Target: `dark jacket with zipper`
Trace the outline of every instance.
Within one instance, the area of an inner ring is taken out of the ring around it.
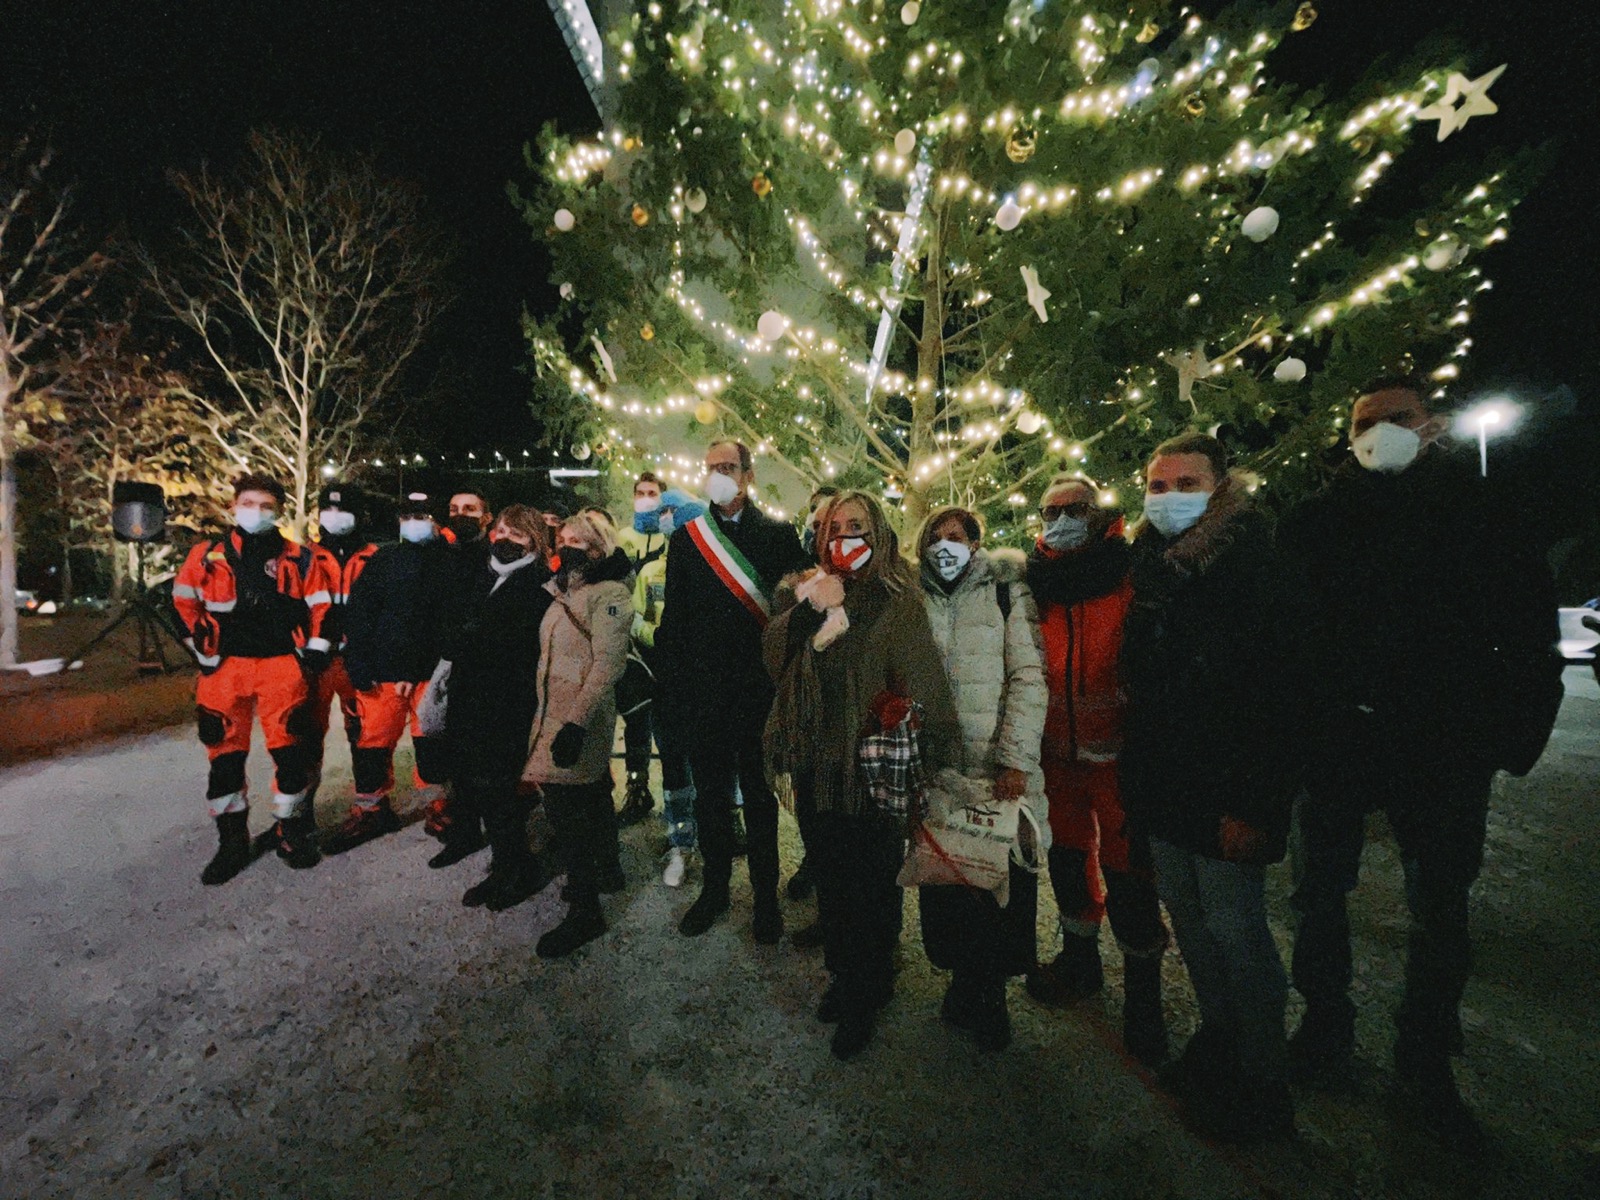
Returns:
[[[1219,824],[1226,815],[1267,833],[1273,860],[1284,853],[1292,801],[1300,783],[1299,758],[1292,739],[1299,727],[1296,703],[1305,683],[1295,666],[1282,572],[1266,520],[1251,508],[1243,483],[1231,477],[1214,494],[1199,523],[1172,539],[1145,524],[1133,545],[1133,600],[1125,627],[1122,661],[1128,702],[1120,776],[1123,803],[1133,829],[1205,856],[1220,858]]]
[[[378,549],[353,585],[345,616],[345,662],[353,684],[364,691],[381,682],[421,682],[430,678],[439,660],[448,606],[458,601],[460,577],[451,545],[437,536],[422,543],[401,542]]]

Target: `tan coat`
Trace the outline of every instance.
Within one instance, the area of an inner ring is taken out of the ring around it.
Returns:
[[[633,610],[629,583],[615,577],[591,583],[584,582],[563,593],[553,578],[546,586],[554,599],[541,624],[538,685],[539,707],[532,732],[530,756],[523,774],[523,781],[538,784],[580,784],[598,781],[608,775],[616,720],[614,685],[623,672],[628,651]],[[586,733],[578,762],[567,768],[555,767],[549,754],[555,737],[565,724],[581,725]]]

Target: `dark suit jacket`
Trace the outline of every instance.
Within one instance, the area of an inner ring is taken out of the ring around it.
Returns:
[[[764,726],[773,691],[762,658],[762,626],[713,571],[685,528],[674,532],[668,549],[665,607],[656,638],[659,685],[665,702],[662,717],[673,724],[688,749],[705,739],[727,738],[731,732]],[[793,526],[769,517],[748,500],[738,521],[727,520],[713,507],[709,513],[755,570],[769,599],[783,576],[808,564]]]

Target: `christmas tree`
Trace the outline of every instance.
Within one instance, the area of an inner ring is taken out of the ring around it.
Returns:
[[[527,327],[535,364],[558,400],[544,414],[563,443],[687,481],[699,475],[693,444],[716,432],[748,440],[776,475],[881,488],[913,517],[947,499],[981,507],[1016,536],[1044,477],[1076,468],[1106,486],[1106,501],[1137,494],[1139,467],[1154,442],[1188,428],[1219,428],[1266,487],[1302,488],[1327,459],[1354,388],[1376,374],[1413,369],[1447,387],[1468,350],[1473,295],[1487,286],[1476,253],[1506,236],[1515,180],[1438,145],[1473,117],[1495,111],[1487,92],[1503,67],[1469,80],[1455,63],[1421,64],[1398,83],[1332,99],[1270,84],[1266,56],[1317,19],[1311,3],[1215,18],[1160,2],[727,0],[722,3],[649,3],[610,35],[618,66],[604,131],[589,141],[544,134],[525,216],[550,249],[563,310]],[[1383,185],[1402,153],[1429,155],[1426,193],[1385,194]]]

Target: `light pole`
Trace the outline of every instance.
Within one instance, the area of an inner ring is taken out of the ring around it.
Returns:
[[[1458,431],[1476,436],[1480,453],[1480,469],[1482,477],[1487,477],[1487,449],[1491,431],[1497,436],[1509,432],[1522,412],[1520,406],[1504,398],[1494,398],[1476,405],[1460,414],[1457,421]]]

